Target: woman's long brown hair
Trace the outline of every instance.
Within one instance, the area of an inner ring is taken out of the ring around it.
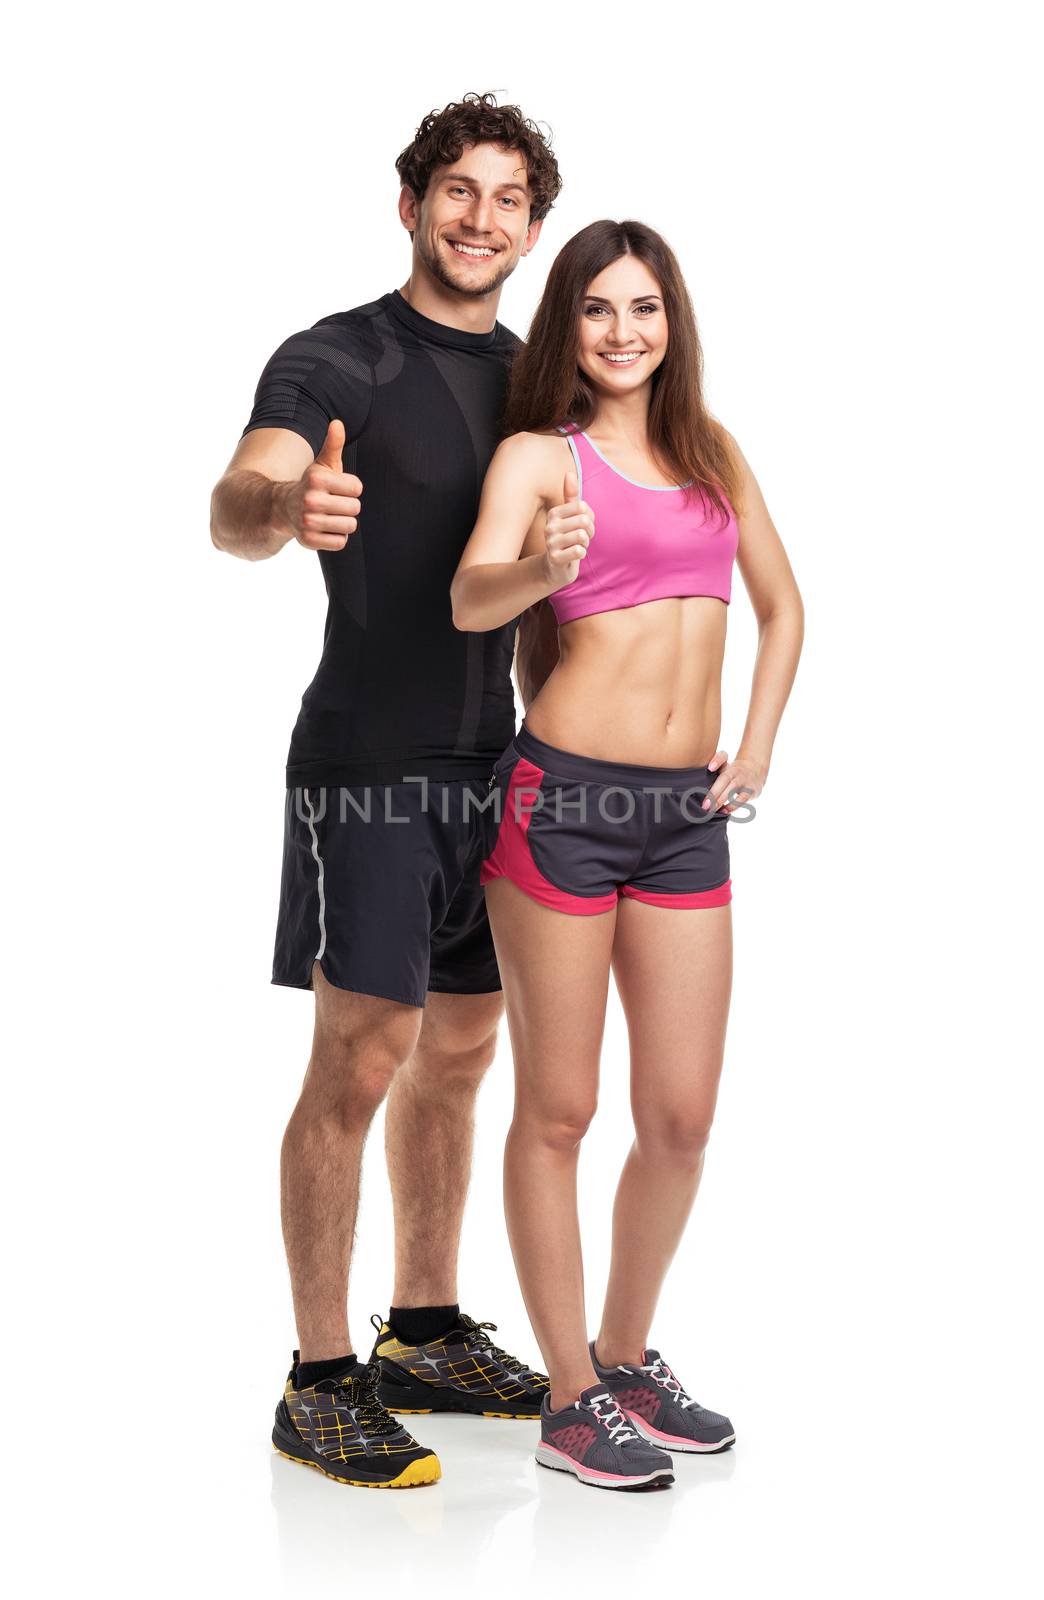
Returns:
[[[723,428],[706,408],[703,396],[703,355],[692,303],[675,255],[661,235],[638,221],[595,221],[568,240],[553,263],[525,345],[513,361],[505,418],[505,433],[547,432],[570,420],[583,430],[594,420],[598,404],[596,390],[578,365],[579,326],[591,282],[610,264],[626,254],[634,255],[648,266],[660,285],[668,326],[668,347],[653,376],[648,425],[649,442],[660,471],[680,485],[692,481],[691,494],[699,493],[720,514],[723,526],[729,515],[721,490],[738,510],[739,472]]]

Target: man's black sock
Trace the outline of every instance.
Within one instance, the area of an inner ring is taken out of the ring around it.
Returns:
[[[417,1345],[429,1342],[448,1332],[458,1324],[460,1312],[459,1304],[450,1305],[400,1308],[393,1305],[390,1309],[389,1320],[392,1331],[401,1342],[408,1345]]]
[[[299,1390],[324,1379],[334,1379],[350,1375],[359,1365],[357,1356],[353,1353],[328,1359],[298,1364],[295,1373],[295,1387]]]

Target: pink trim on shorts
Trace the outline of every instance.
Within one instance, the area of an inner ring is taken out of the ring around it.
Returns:
[[[512,773],[510,784],[502,799],[501,821],[494,850],[482,865],[480,871],[480,884],[484,885],[496,877],[506,877],[533,899],[554,909],[572,914],[589,915],[603,913],[616,907],[618,898],[616,892],[592,897],[572,895],[552,884],[539,870],[533,858],[527,836],[535,804],[533,799],[525,800],[524,796],[537,794],[544,775],[542,770],[521,756]]]
[[[654,906],[672,908],[692,908],[721,906],[730,902],[732,897],[731,886],[731,878],[722,885],[709,890],[689,893],[670,894],[623,885],[620,890],[620,894]]]

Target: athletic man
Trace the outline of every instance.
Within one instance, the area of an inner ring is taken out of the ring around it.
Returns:
[[[436,1481],[440,1464],[388,1412],[452,1411],[537,1416],[547,1379],[491,1343],[490,1328],[460,1313],[456,1284],[458,1244],[469,1173],[475,1094],[493,1055],[502,996],[478,875],[493,819],[474,804],[487,798],[493,766],[515,731],[511,668],[517,623],[483,634],[464,634],[453,627],[448,590],[475,519],[484,473],[497,441],[509,361],[519,341],[495,319],[503,282],[534,246],[561,185],[555,158],[537,126],[490,95],[470,96],[426,117],[399,161],[399,216],[412,240],[411,271],[403,289],[322,321],[282,343],[263,370],[249,423],[212,500],[212,537],[218,548],[250,560],[270,557],[292,541],[318,553],[330,601],[322,660],[302,703],[288,756],[283,867],[273,982],[315,991],[315,1035],[308,1070],[282,1145],[282,1218],[299,1340],[272,1436],[277,1449],[344,1482],[398,1486]],[[362,1149],[373,1114],[387,1094],[386,1145],[395,1219],[395,1293],[368,1364],[354,1355],[345,1308]],[[520,661],[525,697],[539,686],[540,671]]]

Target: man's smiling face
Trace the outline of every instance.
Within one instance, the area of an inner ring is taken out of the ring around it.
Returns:
[[[518,151],[504,151],[493,145],[481,144],[465,148],[457,162],[435,169],[423,200],[418,203],[409,188],[403,188],[400,198],[400,217],[413,235],[416,252],[431,276],[444,286],[463,295],[481,297],[496,291],[536,242],[542,223],[530,221],[530,194],[524,160]]]

